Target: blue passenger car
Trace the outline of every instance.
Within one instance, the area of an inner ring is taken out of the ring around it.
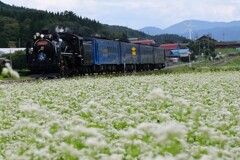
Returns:
[[[149,70],[160,69],[164,67],[165,59],[164,50],[160,48],[146,45],[134,44],[116,41],[103,39],[97,39],[93,38],[83,43],[83,60],[84,62],[81,70],[84,72],[96,73],[96,72],[100,73],[107,72],[105,73],[114,72],[120,72],[127,71],[131,72],[134,71]]]
[[[102,39],[94,39],[93,42],[93,57],[94,55],[93,63],[96,65],[110,65],[115,64],[117,65],[121,63],[121,58],[120,51],[119,42],[115,41],[113,41]]]
[[[154,64],[154,57],[153,50],[153,46],[140,45],[140,55],[141,59],[140,57],[141,61],[140,60],[141,64]]]

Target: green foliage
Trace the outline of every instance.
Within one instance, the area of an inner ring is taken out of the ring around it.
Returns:
[[[199,56],[203,54],[206,57],[211,56],[215,57],[216,56],[215,53],[215,41],[207,39],[202,39],[200,40],[192,41],[189,45],[190,51],[191,51],[193,56]]]
[[[10,17],[4,17],[0,15],[0,47],[16,47],[14,42],[16,42],[19,33],[19,29],[20,27],[18,22],[14,19]]]
[[[103,25],[102,30],[101,29],[100,33],[104,33],[105,36],[111,39],[117,39],[125,37],[129,37],[127,38],[132,37],[141,39],[151,37],[145,34],[145,33],[134,30],[126,27],[118,26],[114,25],[114,26],[107,25]]]
[[[127,35],[124,33],[122,33],[122,35],[120,39],[118,39],[122,42],[129,42]]]
[[[140,156],[141,150],[140,152],[140,147],[136,145],[129,145],[131,146],[127,146],[126,149],[127,153],[125,154],[132,156],[130,157],[135,157],[136,158],[139,154]]]

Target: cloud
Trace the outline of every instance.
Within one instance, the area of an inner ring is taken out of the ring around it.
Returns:
[[[65,1],[53,0],[1,0],[4,2],[10,4],[14,4],[18,6],[24,6],[30,8],[40,9],[45,10],[56,12],[58,11],[61,12],[68,10],[75,12],[77,15],[90,18],[106,24],[113,25],[118,25],[127,26],[134,29],[138,29],[147,26],[154,26],[164,28],[176,23],[189,19],[205,20],[212,21],[227,21],[240,20],[240,0],[203,0],[199,1],[193,0],[180,0],[176,1],[170,0],[167,1],[163,0],[123,0],[119,1],[113,0],[69,0]]]

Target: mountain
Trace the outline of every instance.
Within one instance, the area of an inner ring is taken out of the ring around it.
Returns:
[[[155,27],[145,27],[139,30],[140,31],[141,31],[149,35],[156,35],[163,34],[164,33],[162,29]]]
[[[190,36],[189,31],[191,31],[192,39],[195,39],[200,37],[203,35],[210,34],[213,38],[217,40],[232,41],[239,41],[240,39],[240,21],[224,22],[211,22],[207,21],[191,20],[186,20],[179,23],[173,25],[163,30],[162,29],[162,33],[172,34],[176,34],[187,37],[188,39]],[[145,32],[144,30],[144,33],[149,34],[147,33],[152,33],[152,31]],[[156,30],[155,28],[153,31]],[[151,27],[146,27],[149,28]]]

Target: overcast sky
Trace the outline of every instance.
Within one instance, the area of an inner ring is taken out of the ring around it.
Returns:
[[[0,0],[1,1],[8,4],[18,6],[23,6],[28,8],[39,9],[56,12],[58,11],[61,12],[67,10],[72,11],[78,15],[83,17],[87,17],[91,19],[94,19],[104,24],[125,26],[134,29],[139,29],[148,26],[152,26],[157,27],[163,29],[172,25],[180,22],[184,20],[194,20],[219,21],[228,22],[233,21],[240,20],[240,0]]]

